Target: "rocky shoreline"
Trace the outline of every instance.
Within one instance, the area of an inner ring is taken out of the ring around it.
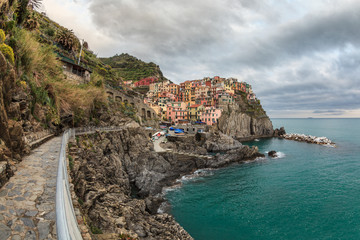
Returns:
[[[141,128],[125,128],[119,132],[105,133],[98,132],[94,134],[79,137],[73,144],[77,146],[76,154],[72,156],[71,173],[75,192],[79,200],[80,206],[91,230],[99,229],[98,234],[94,235],[97,239],[104,239],[105,235],[115,237],[124,234],[135,239],[193,239],[190,235],[179,225],[171,215],[157,212],[160,205],[165,201],[162,196],[163,189],[175,185],[177,179],[190,174],[199,169],[210,168],[218,168],[265,156],[258,152],[256,147],[251,148],[243,145],[233,138],[216,131],[172,140],[167,143],[166,147],[174,150],[174,152],[155,153],[149,134]],[[178,151],[187,152],[210,153],[222,153],[209,158],[197,158],[190,155],[177,154]]]
[[[327,146],[336,147],[336,144],[329,139],[325,137],[319,137],[308,135],[303,134],[299,134],[289,133],[291,134],[287,134],[281,135],[281,137],[288,140],[292,140],[296,141],[309,143],[314,144],[324,145]]]

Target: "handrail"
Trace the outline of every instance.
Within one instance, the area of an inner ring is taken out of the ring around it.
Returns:
[[[56,220],[57,238],[61,240],[83,240],[77,222],[75,213],[73,208],[67,172],[66,149],[70,138],[78,134],[85,134],[92,133],[96,131],[118,131],[123,129],[123,127],[110,126],[112,127],[92,127],[69,129],[65,131],[62,137],[61,149],[60,150],[58,165],[58,169],[56,185]]]
[[[75,213],[73,208],[69,184],[67,171],[66,150],[68,143],[69,139],[77,134],[83,134],[98,131],[117,131],[123,129],[123,127],[118,127],[113,126],[109,127],[91,127],[71,129],[66,130],[63,135],[59,157],[57,178],[56,185],[56,220],[57,238],[61,240],[83,240],[77,222]]]
[[[69,185],[66,163],[66,148],[70,137],[74,136],[74,129],[70,129],[65,131],[63,135],[62,140],[61,148],[59,157],[57,178],[56,187],[56,220],[57,238],[61,240],[83,240],[77,222],[75,213],[73,208]]]

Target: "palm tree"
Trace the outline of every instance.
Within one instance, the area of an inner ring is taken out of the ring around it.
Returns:
[[[29,0],[28,5],[30,8],[35,9],[40,9],[40,8],[42,4],[42,0]]]
[[[59,43],[65,50],[72,51],[76,51],[79,45],[79,41],[74,34],[72,30],[64,29],[57,33],[57,35],[55,41]]]
[[[39,24],[38,20],[34,14],[32,14],[25,22],[24,26],[29,30],[30,30],[30,31],[35,29],[38,28]]]
[[[17,18],[17,23],[20,25],[26,20],[29,14],[28,8],[35,9],[40,9],[40,8],[42,4],[42,0],[18,0],[18,7],[16,12],[18,17]]]

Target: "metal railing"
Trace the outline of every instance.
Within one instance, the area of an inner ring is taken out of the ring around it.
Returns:
[[[67,168],[66,149],[70,138],[76,135],[87,134],[93,133],[96,131],[118,131],[123,129],[123,127],[112,126],[110,127],[91,127],[71,129],[66,130],[62,136],[62,140],[58,164],[58,169],[56,187],[56,218],[57,238],[61,240],[81,240],[83,239],[80,232],[77,221],[72,202],[69,183],[68,178]]]
[[[59,157],[57,178],[56,189],[56,220],[57,238],[61,240],[83,240],[77,222],[75,213],[73,208],[69,184],[67,171],[66,150],[69,139],[74,136],[75,132],[72,128],[64,132],[62,139],[61,148]]]

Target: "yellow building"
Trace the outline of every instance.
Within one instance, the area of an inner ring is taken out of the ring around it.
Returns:
[[[196,104],[192,105],[188,107],[189,111],[189,117],[190,121],[200,121],[201,119],[201,114],[204,110],[204,106],[199,104]]]

